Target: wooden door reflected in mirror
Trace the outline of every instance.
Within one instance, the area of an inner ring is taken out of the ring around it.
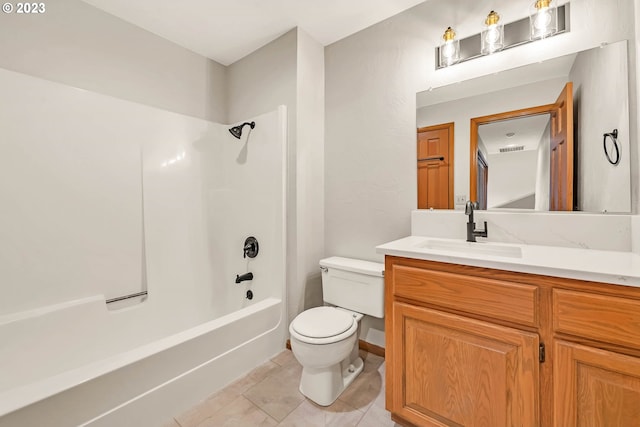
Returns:
[[[438,125],[421,128],[417,130],[417,176],[418,198],[418,209],[453,209],[454,205],[453,184],[454,123],[447,123]]]

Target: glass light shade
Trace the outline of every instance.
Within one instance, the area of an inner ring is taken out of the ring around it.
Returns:
[[[439,48],[439,62],[441,67],[444,67],[452,65],[458,62],[460,58],[460,47],[459,40],[455,40],[455,32],[449,27],[445,32],[444,37],[443,35],[444,42]]]
[[[552,36],[557,33],[558,29],[557,14],[557,6],[552,4],[552,0],[536,0],[530,10],[530,18],[531,40],[540,39]]]
[[[504,46],[504,26],[499,23],[500,16],[492,10],[485,21],[485,28],[481,34],[481,53],[484,55],[490,54],[501,50]]]

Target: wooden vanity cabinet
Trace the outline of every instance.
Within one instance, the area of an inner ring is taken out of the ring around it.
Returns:
[[[640,426],[640,288],[627,287],[387,256],[385,269],[386,339],[386,405],[395,421],[408,426],[596,426]]]
[[[555,335],[554,344],[554,426],[601,426],[640,427],[640,301],[637,288],[628,288],[611,285],[603,287],[577,290],[553,289],[553,322]]]
[[[397,414],[406,420],[418,425],[471,425],[502,426],[507,425],[536,426],[538,411],[538,335],[439,311],[396,302],[394,306],[394,353],[395,358],[394,372],[400,371],[403,379],[401,387],[393,387],[393,399]]]

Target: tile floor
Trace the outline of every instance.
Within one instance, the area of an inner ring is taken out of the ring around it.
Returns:
[[[251,372],[182,414],[176,416],[162,427],[245,427],[264,426],[323,427],[327,426],[336,427],[356,426],[361,427],[400,427],[390,419],[390,413],[384,409],[384,375],[385,365],[382,357],[361,351],[361,356],[365,362],[363,371],[330,407],[322,407],[305,398],[298,390],[301,368],[291,351],[286,350]]]

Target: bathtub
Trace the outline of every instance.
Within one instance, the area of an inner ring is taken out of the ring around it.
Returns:
[[[0,115],[8,122],[0,131],[0,237],[0,426],[158,426],[284,349],[286,336],[286,155],[287,115],[286,106],[250,119],[257,125],[239,141],[230,134],[226,126],[0,69],[0,97],[13,100],[12,105],[0,104]],[[257,237],[261,250],[255,259],[242,257],[246,237]],[[254,280],[236,284],[236,274],[253,273]],[[144,296],[108,303],[121,297],[147,292]],[[35,116],[39,126],[28,126]]]
[[[64,346],[35,348],[27,356],[31,360],[19,362],[14,360],[11,378],[1,378],[0,401],[0,426],[130,426],[160,425],[284,349],[283,306],[281,299],[268,298],[254,304],[216,319],[150,342],[127,351],[117,351],[123,345],[117,336],[107,335],[85,354],[80,354],[84,337],[55,337],[65,340]],[[98,305],[104,308],[104,298],[98,297],[82,300],[22,316],[0,325],[0,334],[3,340],[26,334],[46,341],[46,337],[38,336],[45,323],[51,331],[51,322],[57,322],[55,329],[64,330],[81,315],[94,312]],[[104,310],[105,318],[133,312],[134,306],[123,313],[108,313]],[[60,357],[70,357],[70,363],[60,364]],[[96,353],[107,356],[90,363]],[[74,354],[66,354],[68,349],[74,349]],[[25,378],[35,379],[24,384]],[[5,353],[3,360],[9,360]],[[15,357],[25,356],[24,352]]]

